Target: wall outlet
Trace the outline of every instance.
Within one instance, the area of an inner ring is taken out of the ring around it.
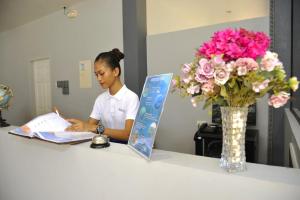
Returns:
[[[208,123],[205,121],[201,120],[197,120],[197,125],[196,123],[198,130],[203,123]]]

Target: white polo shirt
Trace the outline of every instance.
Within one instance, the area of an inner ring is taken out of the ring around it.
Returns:
[[[114,95],[110,95],[109,90],[99,95],[96,100],[92,111],[90,117],[101,121],[101,122],[105,127],[113,129],[125,129],[125,120],[130,119],[135,119],[139,104],[139,100],[138,96],[124,85],[123,85],[121,89]]]

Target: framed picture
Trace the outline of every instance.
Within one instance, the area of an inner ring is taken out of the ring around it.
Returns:
[[[157,129],[159,124],[160,118],[163,111],[165,101],[168,94],[169,89],[173,74],[163,74],[159,75],[147,76],[146,80],[144,84],[143,90],[141,95],[139,108],[131,132],[128,142],[128,146],[134,150],[139,154],[145,158],[149,160],[151,156],[153,146]]]

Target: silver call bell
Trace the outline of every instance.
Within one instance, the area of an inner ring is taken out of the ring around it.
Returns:
[[[92,142],[90,146],[92,148],[105,148],[110,146],[109,139],[106,135],[97,135],[92,138]]]

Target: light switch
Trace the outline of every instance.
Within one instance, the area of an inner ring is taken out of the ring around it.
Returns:
[[[62,81],[57,81],[57,88],[62,88],[62,94],[68,95],[69,93],[69,81],[68,80],[64,80]]]

